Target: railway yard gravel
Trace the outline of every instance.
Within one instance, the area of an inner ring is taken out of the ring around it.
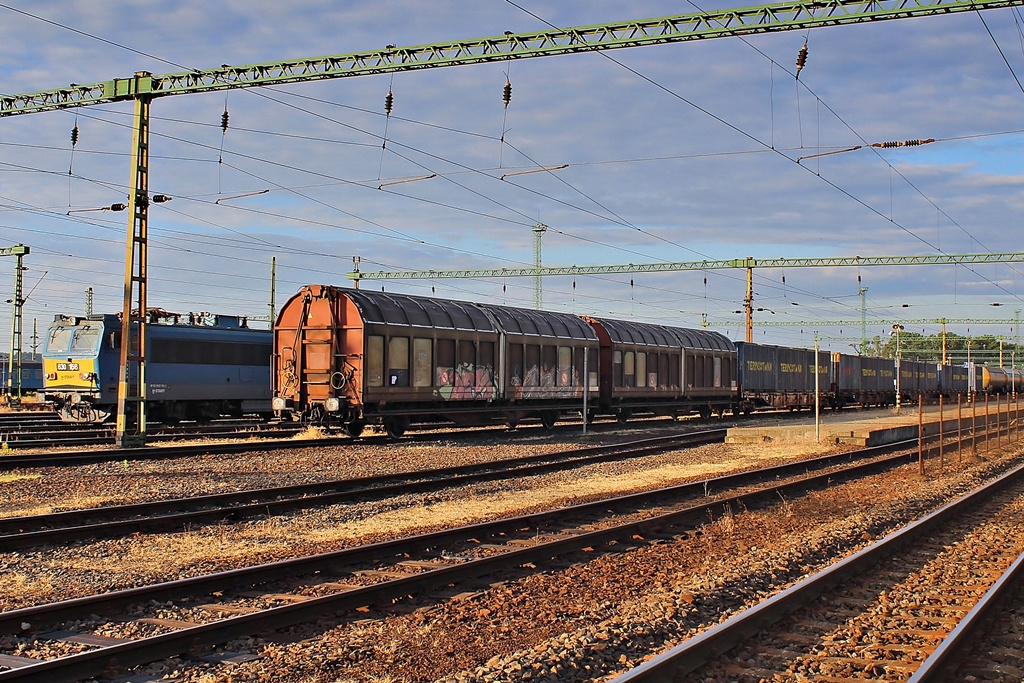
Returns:
[[[973,487],[990,471],[1007,466],[1010,455],[958,460],[948,454],[943,474],[933,462],[923,478],[912,465],[789,500],[765,510],[739,510],[677,539],[643,540],[621,552],[581,555],[562,568],[495,578],[494,585],[481,584],[457,600],[424,595],[397,609],[295,627],[281,633],[229,643],[226,650],[259,655],[250,661],[212,663],[182,658],[146,667],[152,676],[195,683],[273,681],[324,683],[426,681],[600,681],[609,679],[796,581]],[[325,507],[238,523],[199,527],[172,534],[146,534],[0,554],[0,609],[4,610],[342,548],[489,519],[510,516],[837,451],[835,447],[774,443],[717,445],[412,496]],[[0,516],[10,516],[464,464],[572,447],[658,435],[658,430],[565,438],[519,434],[481,443],[444,442],[382,446],[344,445],[283,451],[17,471],[0,477]],[[31,653],[32,644],[0,635],[0,646]],[[105,625],[111,635],[130,635],[114,623]]]

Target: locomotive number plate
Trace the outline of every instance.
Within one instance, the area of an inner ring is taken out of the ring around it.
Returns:
[[[57,371],[78,371],[80,368],[79,363],[56,363]]]

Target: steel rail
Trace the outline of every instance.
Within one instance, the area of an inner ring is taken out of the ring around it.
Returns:
[[[1020,465],[988,483],[964,495],[913,523],[888,535],[867,547],[749,609],[735,615],[724,622],[692,638],[617,678],[618,683],[648,683],[680,680],[712,658],[722,655],[763,629],[813,601],[826,591],[891,555],[965,509],[982,503],[1004,487],[1019,481],[1024,473],[1024,465]]]
[[[1001,599],[1024,578],[1024,553],[1021,553],[997,581],[955,627],[909,679],[907,683],[938,683],[946,679],[951,664],[970,644],[971,639],[989,619],[1003,607]]]

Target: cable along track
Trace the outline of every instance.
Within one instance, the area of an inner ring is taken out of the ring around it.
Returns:
[[[588,558],[595,552],[620,552],[641,544],[669,539],[739,509],[775,505],[780,495],[793,496],[852,477],[864,476],[909,462],[908,454],[888,455],[842,467],[836,465],[855,457],[847,453],[543,512],[347,549],[324,554],[0,613],[0,632],[18,633],[20,658],[0,657],[0,663],[12,669],[0,673],[0,681],[71,681],[102,674],[114,662],[121,667],[135,666],[254,634],[371,606],[387,609],[399,606],[411,595],[439,601],[455,592],[478,590],[498,574],[520,575],[564,566],[565,561]],[[750,487],[756,481],[762,485],[742,493],[707,497],[708,492]],[[59,652],[66,656],[33,663],[32,655],[48,658]],[[795,476],[814,469],[824,469],[815,475]],[[866,449],[866,453],[875,454],[884,449]]]
[[[1012,565],[1024,549],[1024,472],[1023,464],[936,511],[689,640],[618,678],[622,682],[727,680],[734,681],[791,680],[840,681],[869,678],[891,680],[908,679]],[[923,673],[918,680],[943,680],[933,672]]]

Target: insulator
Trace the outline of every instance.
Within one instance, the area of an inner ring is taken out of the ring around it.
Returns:
[[[506,81],[503,91],[503,101],[506,108],[509,104],[511,99],[512,93],[512,86],[510,81]]]
[[[390,116],[393,108],[394,96],[390,89],[385,98],[385,111],[387,116]]]
[[[115,211],[123,211],[127,209],[127,205],[123,203],[115,203],[110,206],[108,210]]]
[[[808,54],[808,47],[806,43],[805,43],[799,52],[796,62],[796,76],[798,79],[800,71],[805,67]]]
[[[221,120],[221,124],[222,132],[226,132],[228,128],[229,124],[229,113],[226,108],[222,114]]]
[[[70,138],[73,148],[77,144],[79,137],[79,129],[76,123],[72,130]]]
[[[934,139],[916,139],[918,140],[896,141],[892,141],[880,143],[873,143],[871,147],[882,148],[889,148],[909,146],[917,146],[934,142]]]

